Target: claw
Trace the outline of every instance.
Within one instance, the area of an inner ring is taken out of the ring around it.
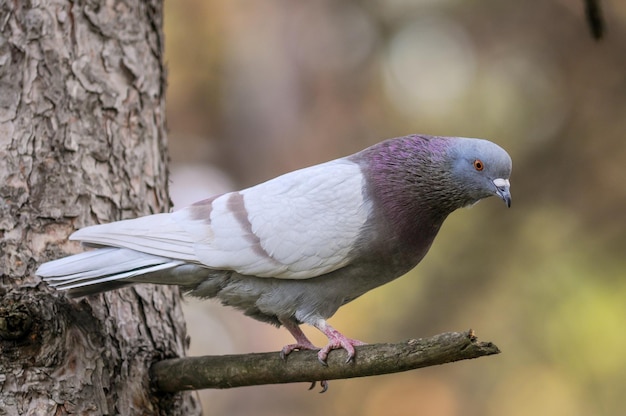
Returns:
[[[324,393],[328,390],[329,384],[327,380],[322,380],[321,382],[320,380],[320,384],[322,388],[322,391],[321,389],[320,393]]]
[[[281,359],[285,360],[289,354],[295,350],[319,350],[306,336],[302,331],[297,324],[289,320],[281,320],[281,322],[290,333],[295,337],[296,343],[287,345],[282,348],[280,354]]]
[[[345,363],[349,363],[353,361],[356,354],[355,347],[356,346],[366,345],[364,342],[357,340],[348,338],[327,324],[324,320],[319,320],[315,326],[323,332],[329,338],[329,343],[318,352],[318,360],[322,365],[327,366],[327,360],[329,352],[335,349],[345,349],[348,355]]]
[[[356,354],[355,347],[366,344],[358,340],[352,339],[346,337],[327,323],[324,319],[319,319],[312,324],[326,335],[329,341],[327,345],[320,349],[314,346],[310,340],[305,335],[296,323],[288,319],[281,320],[281,322],[290,333],[295,337],[296,343],[287,345],[283,347],[280,353],[280,357],[285,360],[289,354],[295,350],[319,350],[318,355],[318,360],[323,366],[327,366],[327,360],[329,352],[335,349],[346,349],[347,355],[346,363],[353,362]]]
[[[325,357],[324,358],[320,357],[320,355],[318,352],[318,362],[325,367],[329,366],[328,365],[328,364]]]
[[[322,387],[321,391],[318,393],[324,393],[328,390],[329,384],[327,380],[321,380],[320,382],[320,386]],[[311,384],[311,385],[308,390],[311,390],[316,387],[317,381],[313,381]]]
[[[296,350],[316,350],[320,349],[318,348],[311,343],[297,343],[293,344],[290,344],[285,346],[281,349],[280,354],[281,359],[286,360],[288,355],[292,352]]]

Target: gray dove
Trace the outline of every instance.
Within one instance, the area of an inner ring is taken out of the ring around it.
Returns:
[[[42,264],[36,273],[52,286],[67,291],[71,297],[85,296],[138,283],[177,285],[193,296],[217,299],[255,319],[285,328],[295,337],[295,343],[282,347],[282,357],[298,349],[317,349],[298,326],[310,324],[328,336],[328,344],[319,350],[318,357],[323,364],[332,349],[346,349],[349,362],[355,355],[354,347],[363,343],[345,336],[326,322],[342,306],[369,291],[401,276],[416,266],[426,254],[446,217],[455,210],[494,195],[511,204],[509,185],[512,162],[505,150],[490,141],[469,138],[411,135],[383,141],[352,155],[292,172],[244,190],[213,196],[178,211],[87,227],[72,234],[70,238],[95,249]]]

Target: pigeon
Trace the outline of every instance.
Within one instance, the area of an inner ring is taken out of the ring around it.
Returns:
[[[364,342],[348,338],[326,322],[342,306],[371,290],[402,276],[416,266],[426,254],[446,217],[456,209],[472,205],[487,197],[497,196],[511,207],[510,178],[512,162],[506,151],[492,142],[481,139],[419,135],[409,135],[383,141],[352,155],[291,172],[244,190],[216,195],[177,211],[87,227],[74,232],[69,238],[94,249],[42,264],[35,273],[56,289],[67,290],[71,297],[86,296],[139,283],[178,285],[188,294],[202,298],[215,298],[257,320],[284,327],[294,336],[296,342],[281,348],[282,358],[295,350],[318,350],[318,360],[324,365],[331,350],[346,349],[349,362],[355,355],[355,347]],[[320,349],[309,340],[300,328],[301,323],[311,325],[326,335],[329,344]]]

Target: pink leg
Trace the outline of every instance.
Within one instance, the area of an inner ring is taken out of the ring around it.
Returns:
[[[281,358],[285,359],[289,354],[295,350],[318,350],[319,348],[314,345],[306,336],[302,331],[298,325],[292,321],[288,320],[282,321],[281,322],[286,329],[290,332],[295,339],[297,343],[287,345],[283,347],[280,353]]]
[[[324,319],[319,319],[313,325],[328,337],[329,343],[318,352],[318,359],[323,365],[327,365],[327,359],[330,351],[336,349],[344,349],[347,351],[348,355],[346,363],[352,361],[356,353],[354,347],[355,346],[365,345],[365,343],[358,340],[352,339],[346,337],[327,323]]]
[[[286,329],[292,334],[296,340],[296,344],[290,344],[283,347],[280,353],[281,358],[285,359],[289,354],[295,350],[319,350],[306,336],[302,331],[299,326],[292,321],[288,320],[282,321],[281,322]],[[322,379],[320,382],[322,389],[319,393],[325,393],[328,389],[328,381]],[[317,383],[314,380],[310,386],[309,390],[313,389]]]

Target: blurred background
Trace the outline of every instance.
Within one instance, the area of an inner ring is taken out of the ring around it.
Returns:
[[[482,416],[551,415],[626,415],[626,189],[626,1],[602,1],[608,31],[600,43],[593,40],[585,21],[583,0],[548,0],[540,2],[481,0],[328,0],[306,1],[272,0],[168,0],[165,12],[166,52],[169,75],[168,110],[173,200],[178,208],[215,193],[250,186],[288,171],[350,154],[383,139],[413,133],[482,137],[496,142],[508,150],[514,161],[511,210],[494,197],[450,216],[426,259],[413,272],[344,306],[329,322],[348,336],[370,342],[392,342],[473,328],[481,340],[496,342],[502,355],[409,372],[370,378],[334,381],[325,395],[307,391],[307,383],[200,392],[206,415],[446,415]],[[186,315],[191,338],[191,355],[277,351],[292,340],[287,331],[259,323],[214,302],[186,301]],[[314,330],[304,329],[321,346],[326,340]]]

